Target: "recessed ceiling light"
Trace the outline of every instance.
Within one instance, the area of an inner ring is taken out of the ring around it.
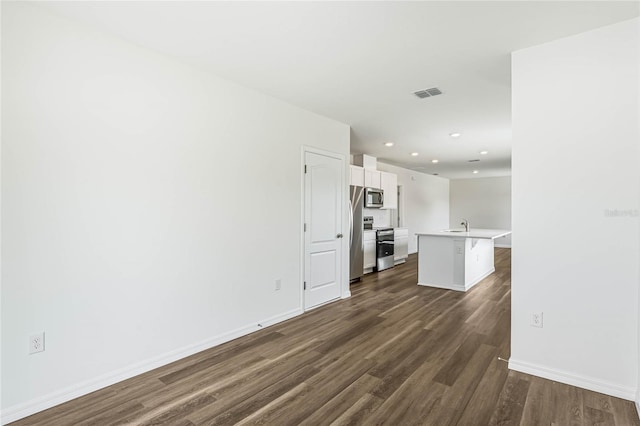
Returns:
[[[416,152],[414,152],[410,154],[412,155],[410,156],[417,156],[420,154]]]
[[[433,158],[432,163],[434,163],[434,164],[439,162],[439,160],[435,159],[434,160]]]
[[[479,154],[483,155],[487,155],[488,153],[488,151],[480,151]]]
[[[477,174],[480,172],[478,170],[474,170],[473,173],[473,174]]]
[[[388,147],[390,147],[394,145],[394,143],[392,142],[386,142],[384,145]]]
[[[455,138],[457,138],[461,136],[461,133],[457,132],[453,132],[455,133],[450,133],[450,137]]]

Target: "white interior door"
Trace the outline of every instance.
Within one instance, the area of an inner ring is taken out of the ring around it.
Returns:
[[[343,193],[345,185],[344,178],[344,159],[312,152],[305,152],[305,222],[306,226],[305,237],[305,272],[304,307],[308,309],[325,303],[340,297],[343,276],[342,271],[342,248],[343,244],[342,225]]]

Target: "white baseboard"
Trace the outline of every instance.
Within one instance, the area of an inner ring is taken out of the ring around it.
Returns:
[[[205,340],[146,360],[81,383],[65,388],[15,406],[2,410],[0,423],[3,425],[23,418],[122,381],[136,376],[205,350],[219,345],[297,316],[304,312],[300,307],[288,312],[268,318],[256,324],[251,324]]]
[[[583,376],[568,372],[548,368],[521,361],[515,360],[512,357],[509,362],[509,368],[516,371],[529,374],[589,390],[620,398],[633,401],[636,394],[636,390],[613,383],[602,381],[594,378]]]
[[[488,276],[495,272],[495,268],[493,268],[472,282],[466,285],[456,284],[446,285],[442,285],[426,283],[422,283],[418,282],[418,285],[445,289],[465,292],[480,282]]]
[[[639,420],[640,418],[640,396],[639,398],[635,403],[638,416]]]
[[[455,284],[449,285],[442,285],[418,282],[417,284],[421,286],[431,287],[458,291],[464,292],[466,289],[464,285],[459,285]]]
[[[494,247],[501,248],[509,248],[510,250],[511,246],[510,244],[494,244]]]
[[[345,291],[341,297],[342,299],[346,299],[351,297],[351,293],[350,291],[346,291],[346,293]]]

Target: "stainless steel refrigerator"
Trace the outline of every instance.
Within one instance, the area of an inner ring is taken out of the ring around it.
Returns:
[[[364,188],[357,186],[350,186],[350,275],[350,282],[359,280],[363,276],[364,255],[363,238],[364,226],[363,222],[364,194]]]

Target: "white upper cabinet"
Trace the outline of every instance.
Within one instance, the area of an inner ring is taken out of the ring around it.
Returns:
[[[354,155],[353,164],[360,166],[366,169],[377,170],[377,158],[364,154],[357,154],[359,155]]]
[[[365,185],[364,169],[365,168],[353,165],[350,165],[350,185],[364,187]]]
[[[364,173],[365,187],[375,188],[382,189],[381,182],[381,172],[376,170],[364,169]]]
[[[398,205],[397,182],[397,175],[392,173],[383,172],[379,172],[380,174],[381,184],[380,188],[384,190],[384,200],[382,208],[387,209],[397,209]]]

